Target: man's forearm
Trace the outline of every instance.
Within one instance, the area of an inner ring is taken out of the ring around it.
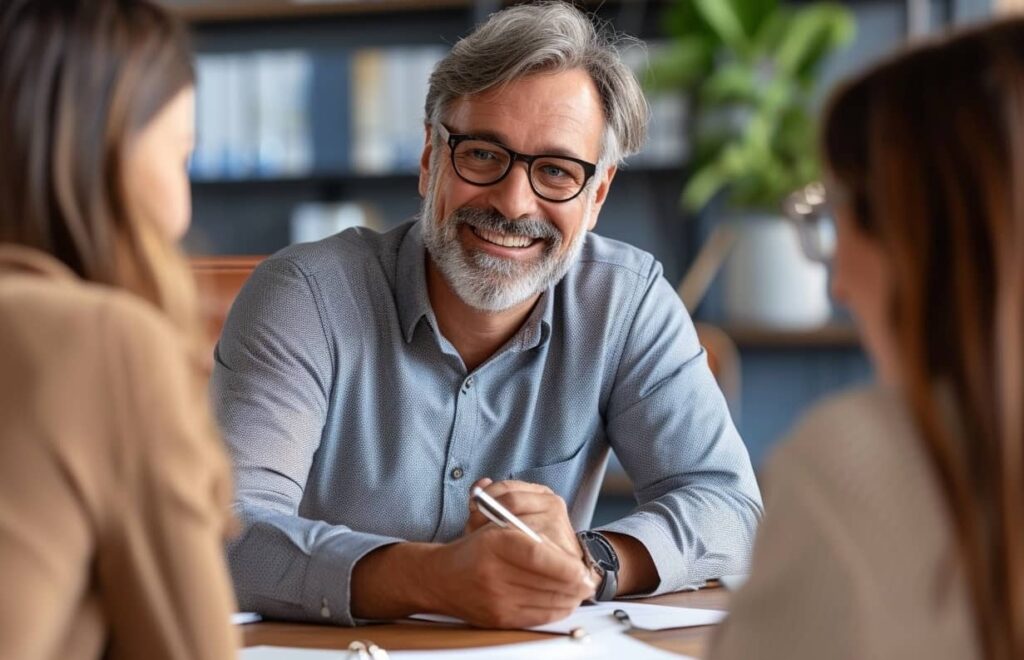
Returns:
[[[386,546],[373,551],[357,562],[352,569],[350,607],[353,617],[368,619],[395,619],[421,612],[435,611],[435,598],[430,585],[428,565],[435,552],[441,547],[437,544],[404,542]]]
[[[619,559],[620,567],[617,577],[617,595],[622,596],[653,591],[659,583],[658,573],[650,554],[642,543],[633,537],[622,534],[607,532],[602,532],[614,548]]]

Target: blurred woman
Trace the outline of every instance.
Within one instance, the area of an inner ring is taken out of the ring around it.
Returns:
[[[193,144],[193,69],[181,27],[162,10],[143,0],[8,0],[0,5],[0,580],[0,658],[21,660],[86,658],[185,659],[234,657],[236,641],[228,620],[234,604],[221,550],[230,497],[228,466],[207,414],[189,274],[174,244],[188,228],[190,209],[186,164]]]
[[[828,402],[810,414],[765,470],[766,516],[756,544],[749,583],[734,598],[730,619],[719,632],[712,655],[715,659],[902,658],[1007,660],[1024,657],[1024,187],[1024,22],[1017,20],[989,25],[913,48],[846,84],[835,94],[826,114],[823,145],[838,233],[833,273],[833,293],[853,311],[881,383]]]

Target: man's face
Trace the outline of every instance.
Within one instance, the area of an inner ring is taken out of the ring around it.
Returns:
[[[537,196],[530,186],[526,164],[517,161],[504,179],[490,186],[478,186],[462,180],[452,168],[450,148],[444,144],[440,154],[433,154],[429,130],[421,162],[420,191],[423,196],[424,241],[432,260],[456,294],[470,306],[487,311],[502,311],[528,300],[559,281],[577,257],[587,231],[593,228],[615,172],[614,167],[597,173],[581,194],[566,203],[549,202]],[[534,75],[452,104],[444,124],[455,134],[465,134],[489,139],[522,154],[564,155],[595,163],[599,160],[604,123],[600,101],[592,80],[583,70]]]

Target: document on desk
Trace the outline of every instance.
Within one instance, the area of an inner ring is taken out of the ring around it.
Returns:
[[[538,660],[695,660],[689,657],[668,652],[647,644],[621,632],[615,631],[593,636],[585,640],[576,640],[564,637],[541,641],[486,647],[421,651],[406,651],[386,650],[388,660],[520,660],[524,658]],[[238,660],[340,660],[345,658],[345,650],[320,650],[263,646],[243,649]]]
[[[646,630],[660,630],[711,625],[719,624],[726,617],[726,612],[719,610],[675,607],[624,601],[613,601],[579,606],[574,613],[565,619],[534,627],[529,630],[540,632],[568,634],[579,628],[591,634],[610,629],[629,627]],[[463,623],[461,620],[443,615],[425,614],[417,614],[410,618],[419,620],[443,623]],[[628,623],[615,615],[616,610],[624,611],[628,617]]]
[[[237,612],[231,615],[231,623],[235,625],[242,625],[259,622],[263,619],[258,613],[252,612]]]

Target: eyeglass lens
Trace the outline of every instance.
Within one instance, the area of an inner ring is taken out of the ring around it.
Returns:
[[[511,156],[505,149],[489,141],[469,139],[457,144],[453,153],[453,161],[458,174],[473,183],[484,185],[493,183],[504,177],[511,164]],[[541,156],[532,161],[529,168],[529,177],[534,190],[543,197],[553,200],[563,200],[571,198],[578,194],[586,181],[586,172],[581,164],[570,160],[552,156]]]

